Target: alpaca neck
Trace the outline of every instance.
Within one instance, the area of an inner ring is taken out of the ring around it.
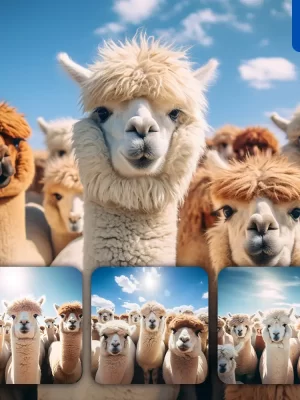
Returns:
[[[20,247],[20,243],[24,243],[26,240],[25,213],[25,194],[23,192],[16,196],[9,198],[0,198],[0,219],[1,223],[0,236],[0,246],[1,250],[0,255],[0,265],[9,264],[20,261],[16,259],[16,252]]]
[[[232,370],[227,373],[226,373],[219,375],[221,381],[226,384],[236,384],[235,371],[236,370]]]
[[[1,359],[1,355],[4,347],[5,334],[4,330],[1,327],[0,329],[1,329],[2,329],[2,331],[0,330],[0,357]]]
[[[255,349],[261,352],[265,347],[265,343],[262,336],[260,336],[256,335],[255,344]]]
[[[64,233],[60,233],[58,232],[53,229],[51,229],[51,235],[54,252],[54,257],[56,257],[69,243],[82,235],[81,233],[72,233],[68,232]]]
[[[82,345],[82,332],[70,333],[66,333],[61,331],[60,337],[61,347],[60,362],[60,366],[65,374],[72,374],[75,369],[77,365],[80,358],[80,354]]]
[[[288,365],[289,367],[290,353],[290,342],[289,340],[284,344],[282,343],[278,344],[268,343],[266,346],[266,372],[268,379],[268,384],[282,384],[287,383],[287,379],[289,370]]]
[[[90,269],[100,266],[121,265],[121,266],[162,265],[162,260],[165,265],[176,265],[176,243],[177,221],[177,202],[168,206],[162,211],[154,213],[131,212],[127,210],[115,209],[106,208],[93,202],[85,201],[85,209],[84,236],[86,239],[84,242],[84,262],[85,268]]]
[[[218,343],[216,344],[220,345],[224,345],[225,343],[225,331],[221,331],[223,332],[219,334],[221,335],[218,334]]]
[[[40,384],[40,369],[39,365],[40,349],[40,335],[38,330],[34,338],[30,339],[19,339],[14,336],[11,343],[12,359],[12,379],[14,384]]]
[[[48,342],[52,342],[51,343],[55,340],[55,334],[53,326],[52,328],[46,328],[46,333],[48,341]]]

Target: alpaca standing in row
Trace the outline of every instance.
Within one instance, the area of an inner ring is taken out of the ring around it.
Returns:
[[[106,322],[114,319],[114,312],[111,308],[103,307],[99,307],[101,308],[97,308],[97,314],[98,322],[100,323],[104,323]]]
[[[238,352],[233,344],[228,343],[226,344],[218,345],[218,367],[217,365],[218,371],[218,376],[221,381],[226,384],[237,384],[236,377],[236,367],[237,365],[236,360],[238,356]]]
[[[5,314],[1,315],[0,316],[0,384],[2,384],[4,380],[5,374],[5,369],[8,361],[11,355],[10,346],[5,339],[6,336],[5,331],[5,319],[4,321]]]
[[[136,327],[132,334],[131,333],[131,338],[134,344],[136,345],[138,341],[140,333],[140,322],[141,316],[139,312],[140,311],[134,310],[130,312],[129,313],[128,320],[128,324]]]
[[[218,338],[218,345],[230,344],[234,345],[234,341],[232,336],[226,332],[225,327],[226,323],[223,318],[219,317],[218,318],[217,332]]]
[[[51,344],[55,341],[57,341],[57,337],[56,337],[54,324],[56,318],[50,317],[45,317],[44,320],[44,322],[46,326],[44,334],[42,339],[44,344],[45,350],[48,350]]]

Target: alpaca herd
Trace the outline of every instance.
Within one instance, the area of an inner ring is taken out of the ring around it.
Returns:
[[[208,314],[195,315],[192,311],[186,310],[176,313],[167,311],[164,306],[154,301],[149,301],[141,306],[139,310],[132,310],[120,316],[116,315],[113,309],[105,308],[97,308],[97,316],[92,316],[91,325],[92,349],[92,373],[97,383],[104,384],[158,383],[175,384],[199,384],[206,380],[208,372],[207,356],[208,352]],[[142,370],[143,379],[138,380]]]
[[[225,317],[218,317],[218,375],[222,382],[227,384],[248,383],[277,384],[291,384],[298,383],[300,379],[300,316],[295,316],[293,307],[290,309],[271,309],[263,312],[259,311],[251,316],[247,314],[229,314]]]
[[[42,307],[46,300],[45,295],[37,300],[28,297],[17,299],[11,302],[3,301],[4,312],[0,317],[0,384],[28,384],[53,383],[58,384],[75,383],[80,379],[82,372],[81,359],[82,337],[82,305],[78,302],[65,303],[59,306],[54,303],[55,317],[43,317]],[[38,317],[43,319],[45,325],[39,325]]]

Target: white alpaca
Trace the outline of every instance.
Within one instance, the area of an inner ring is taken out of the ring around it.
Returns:
[[[162,366],[165,353],[165,346],[163,341],[164,329],[164,318],[166,314],[165,308],[160,304],[154,301],[152,301],[144,304],[141,308],[141,317],[142,315],[140,330],[140,336],[137,345],[137,350],[136,357],[138,365],[144,370],[144,378],[145,384],[149,384],[150,380],[150,371],[152,371],[152,378],[153,384],[156,384],[158,379],[158,369]]]
[[[57,156],[61,157],[65,155],[70,154],[72,150],[71,139],[72,141],[72,127],[78,120],[70,118],[59,119],[50,121],[45,121],[43,117],[38,117],[37,121],[41,130],[46,136],[46,145],[48,149],[49,153],[49,157]]]
[[[97,308],[96,313],[97,311],[98,320],[101,324],[105,323],[114,319],[114,312],[112,309],[104,307],[100,307],[102,308]]]
[[[54,325],[55,321],[56,318],[49,317],[45,317],[44,320],[45,326],[46,326],[44,334],[42,339],[45,347],[45,350],[48,350],[51,344],[55,341],[57,341],[57,338],[55,334],[55,329]]]
[[[102,325],[99,324],[100,344],[100,354],[98,368],[95,379],[98,384],[129,384],[132,382],[134,374],[135,354],[135,346],[130,336],[132,328],[135,329],[135,327],[130,327],[126,322],[119,320],[111,320]]]
[[[176,250],[177,212],[179,202],[183,199],[205,146],[204,133],[207,127],[203,117],[204,103],[203,90],[215,71],[218,62],[214,61],[192,73],[184,54],[163,46],[157,42],[141,38],[140,42],[127,42],[122,46],[109,42],[101,51],[102,60],[87,69],[76,64],[65,54],[59,54],[59,61],[72,78],[81,86],[84,108],[91,115],[73,126],[73,145],[79,164],[79,170],[85,193],[85,219],[84,266],[88,269],[104,265],[175,265]]]
[[[6,334],[5,329],[5,319],[4,321],[5,314],[2,315],[0,315],[0,385],[5,382],[4,381],[5,371],[6,365],[11,355],[10,347],[6,340],[5,339]]]
[[[40,358],[41,343],[40,332],[37,320],[37,317],[42,315],[42,311],[41,307],[45,301],[45,295],[35,301],[29,298],[23,298],[9,303],[3,300],[3,304],[6,309],[6,313],[13,319],[11,331],[11,356],[6,366],[5,379],[7,384],[39,384],[41,379]]]
[[[4,330],[5,328],[5,336],[4,340],[9,344],[10,347],[11,341],[11,329],[12,325],[11,321],[5,321]]]
[[[44,199],[43,204],[45,211],[45,216],[51,229],[51,235],[54,253],[54,258],[71,242],[82,235],[83,229],[83,218],[84,214],[83,205],[83,188],[80,180],[78,170],[72,154],[64,157],[52,157],[47,163],[44,174]],[[66,260],[69,266],[70,260]]]
[[[137,344],[139,338],[140,332],[140,323],[141,317],[140,312],[136,310],[133,310],[129,312],[129,325],[134,326],[135,326],[135,328],[131,334],[131,338],[135,345]]]
[[[54,308],[61,320],[59,325],[60,333],[60,340],[52,343],[48,351],[49,363],[54,381],[54,383],[74,383],[78,381],[82,374],[82,367],[80,358],[82,346],[82,330],[81,326],[82,314],[82,305],[76,301],[72,303],[66,303],[60,306],[54,304]]]
[[[239,346],[240,349],[238,353],[238,357],[236,359],[237,366],[236,369],[236,373],[237,377],[245,376],[246,380],[250,381],[254,378],[257,365],[258,361],[256,353],[251,343],[252,329],[253,323],[252,318],[256,315],[250,316],[246,314],[232,314],[228,313],[228,322],[234,342],[235,347]]]
[[[166,384],[199,384],[205,381],[208,370],[207,361],[201,347],[201,338],[200,333],[204,326],[196,317],[182,314],[171,321],[170,328],[172,332],[170,336],[168,350],[164,359],[163,368],[163,377]]]
[[[300,155],[300,107],[297,107],[291,120],[290,121],[284,118],[280,117],[276,112],[271,115],[271,119],[277,126],[280,129],[286,134],[288,141],[286,145],[282,147],[282,153],[288,157],[291,162],[294,162],[299,165]]]
[[[235,373],[236,367],[236,359],[238,356],[238,352],[236,348],[231,344],[224,344],[222,345],[218,345],[218,376],[221,381],[226,384],[235,384],[240,383],[236,381]]]
[[[263,330],[262,335],[266,345],[265,349],[261,357],[259,367],[261,379],[263,384],[294,384],[294,375],[292,363],[290,359],[290,339],[292,335],[292,331],[289,325],[294,322],[293,313],[294,309],[292,308],[289,310],[272,310],[264,313],[260,311],[259,312],[262,318]]]
[[[142,39],[140,44],[135,40],[118,45],[109,43],[101,51],[102,60],[89,68],[80,67],[65,54],[58,55],[62,65],[81,86],[86,111],[92,112],[89,117],[76,124],[73,135],[75,152],[79,162],[79,170],[85,193],[84,248],[84,268],[88,274],[101,265],[175,265],[177,213],[178,202],[184,197],[205,145],[204,134],[207,126],[203,114],[205,107],[204,92],[215,71],[217,62],[212,62],[193,73],[186,53],[174,51],[158,42],[152,42]],[[73,400],[81,395],[91,399],[98,398],[99,387],[93,387],[89,364],[89,355],[85,354],[84,358],[87,369],[76,390],[70,396]],[[133,389],[101,387],[102,396],[124,399],[129,396],[131,400],[145,399],[145,388],[137,387]],[[157,132],[149,132],[146,142],[138,136],[138,131],[126,132],[130,127],[128,121],[142,121],[140,132],[147,131],[147,120],[154,112],[162,129],[161,138]],[[148,400],[157,399],[173,400],[177,398],[179,386],[154,386],[146,392]],[[114,149],[112,158],[110,152],[113,139],[109,126],[113,121],[117,122],[114,131],[121,150],[135,150],[135,144],[143,144],[140,148],[143,154],[136,153],[137,162],[124,157]],[[90,323],[88,317],[84,322],[85,346],[90,346]],[[116,107],[127,103],[126,110],[119,115],[125,122],[116,121],[118,113],[111,98],[117,99]],[[45,400],[55,396],[55,391],[49,392],[39,386],[39,395]],[[106,111],[110,106],[114,107],[113,114],[105,123]],[[85,286],[84,302],[90,303],[89,287]],[[125,164],[120,173],[118,159]],[[127,178],[130,171],[134,173],[135,177]],[[90,101],[97,92],[97,101]],[[154,149],[153,158],[148,152]],[[168,143],[167,151],[161,152]]]

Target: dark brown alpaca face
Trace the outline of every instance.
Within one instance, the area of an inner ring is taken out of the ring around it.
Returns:
[[[14,175],[15,171],[13,164],[14,161],[12,155],[11,157],[11,153],[14,153],[13,149],[10,151],[9,147],[5,144],[0,144],[0,188],[4,188],[9,185],[12,176]]]

